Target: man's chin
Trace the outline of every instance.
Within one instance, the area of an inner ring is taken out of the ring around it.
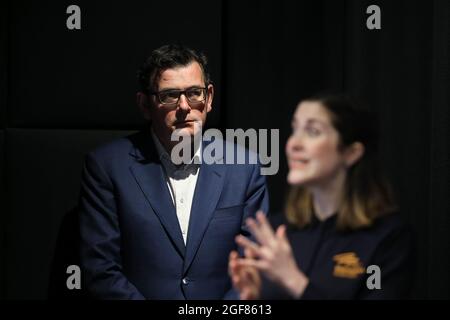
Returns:
[[[197,136],[199,139],[202,131],[195,128],[191,127],[193,128],[178,128],[173,131],[172,136],[179,137],[183,137],[193,139]]]
[[[179,123],[174,125],[174,131],[177,135],[182,136],[194,136],[195,134],[199,134],[201,131],[201,126],[200,124],[199,126],[197,122],[182,122],[184,123]]]
[[[193,136],[195,132],[194,133],[194,128],[190,127],[179,127],[175,129],[175,132],[180,136]]]

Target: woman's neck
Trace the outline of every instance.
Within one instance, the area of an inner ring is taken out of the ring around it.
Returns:
[[[345,170],[340,171],[326,182],[316,186],[310,188],[313,198],[313,202],[314,210],[316,215],[319,220],[323,221],[335,214],[338,210],[341,203],[341,198],[344,190],[346,174]]]

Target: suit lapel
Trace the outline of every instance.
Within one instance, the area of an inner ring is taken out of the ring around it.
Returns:
[[[133,175],[144,195],[158,217],[161,223],[180,254],[185,259],[184,268],[185,273],[191,264],[197,252],[214,212],[222,190],[225,178],[226,169],[227,165],[215,164],[201,164],[191,209],[187,242],[187,246],[185,246],[181,232],[178,219],[174,205],[168,189],[164,170],[158,156],[156,148],[152,140],[149,130],[142,132],[131,141],[134,147],[129,154],[137,160],[130,168]]]
[[[189,224],[184,271],[185,273],[187,271],[193,260],[200,245],[214,212],[222,191],[225,175],[226,165],[208,164],[203,163],[201,166],[192,205]]]
[[[130,168],[135,179],[147,200],[158,217],[160,221],[180,255],[184,257],[185,251],[185,247],[174,205],[168,189],[164,170],[158,156],[149,131],[144,131],[140,137],[133,142],[134,148],[131,153],[137,160]]]

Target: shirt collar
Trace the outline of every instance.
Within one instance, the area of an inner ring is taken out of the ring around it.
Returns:
[[[171,160],[170,156],[156,135],[153,129],[151,129],[151,135],[156,147],[158,154],[159,158],[166,170],[170,172],[187,171],[196,170],[199,166],[202,161],[202,143],[200,143],[196,151],[189,164],[175,165]]]

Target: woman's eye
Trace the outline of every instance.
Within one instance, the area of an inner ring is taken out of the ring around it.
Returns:
[[[314,137],[320,135],[320,130],[313,127],[310,127],[306,129],[307,134],[312,137]]]

